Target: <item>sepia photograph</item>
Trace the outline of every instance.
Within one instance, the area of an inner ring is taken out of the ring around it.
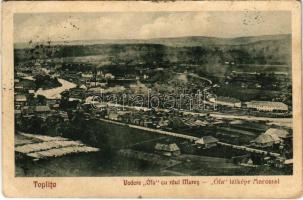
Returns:
[[[143,198],[158,197],[165,198],[238,197],[261,198],[273,197],[280,198],[302,195],[302,139],[300,46],[299,13],[300,2],[242,2],[76,2],[10,2],[5,6],[3,24],[7,27],[2,48],[4,53],[3,66],[3,121],[4,191],[15,197],[124,197]]]
[[[15,150],[16,176],[168,176],[247,175],[292,175],[292,95],[291,62],[291,14],[286,11],[245,11],[227,12],[160,12],[138,13],[133,12],[83,13],[55,13],[15,14],[14,19],[14,73],[15,115]]]

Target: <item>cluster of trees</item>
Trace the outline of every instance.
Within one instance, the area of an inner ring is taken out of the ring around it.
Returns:
[[[62,86],[62,85],[58,80],[57,78],[52,78],[51,76],[47,75],[39,75],[35,76],[35,79],[36,89],[40,88],[44,89],[48,89]]]

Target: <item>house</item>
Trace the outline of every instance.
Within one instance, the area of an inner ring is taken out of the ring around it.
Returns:
[[[177,156],[181,154],[180,148],[174,143],[169,144],[165,144],[157,143],[155,146],[155,152],[166,156]]]
[[[24,90],[25,90],[23,85],[19,83],[17,83],[16,85],[15,83],[14,90],[17,92],[24,92]]]
[[[140,125],[141,119],[137,118],[133,118],[135,119],[132,119],[132,123],[138,125]]]
[[[69,97],[68,101],[71,102],[81,102],[83,101],[79,98],[73,97]]]
[[[51,106],[53,107],[51,108],[55,109],[59,109],[60,107],[61,106],[57,103]]]
[[[195,144],[202,146],[204,148],[209,148],[217,146],[218,141],[219,141],[218,139],[211,136],[204,136],[200,139],[195,141]]]
[[[111,112],[105,117],[108,118],[110,120],[118,121],[119,115],[119,114],[115,112]]]
[[[22,115],[30,115],[34,113],[34,107],[32,106],[23,106],[21,109]]]
[[[285,104],[281,102],[277,102],[263,101],[249,101],[251,102],[246,102],[246,104],[247,108],[256,109],[254,110],[271,112],[274,111],[288,111],[288,106]]]
[[[91,73],[82,73],[81,76],[83,79],[89,80],[93,78],[93,74]]]
[[[217,105],[232,107],[236,107],[240,108],[241,106],[241,101],[237,99],[229,97],[224,97],[221,96],[217,97],[212,97],[208,100],[211,102],[216,104]]]
[[[104,77],[104,75],[102,71],[97,71],[97,74],[96,75],[100,77]]]
[[[15,101],[18,102],[26,102],[27,100],[26,96],[24,95],[16,95],[15,97]]]
[[[15,125],[16,127],[20,127],[22,124],[22,114],[20,110],[16,110],[14,111],[15,121]]]
[[[274,144],[278,144],[282,141],[281,140],[277,135],[271,134],[264,134],[266,133],[259,135],[256,139],[252,140],[251,143],[253,146],[260,147],[270,147],[274,145]]]
[[[49,106],[36,106],[34,109],[35,112],[40,113],[46,113],[51,111]]]
[[[153,122],[149,119],[148,119],[144,121],[143,124],[144,127],[153,128]]]
[[[26,76],[26,74],[21,72],[17,72],[16,75],[18,77],[22,77]]]
[[[55,72],[52,74],[52,78],[56,78],[60,77],[60,74]]]
[[[161,117],[158,123],[158,127],[160,128],[167,127],[169,124],[169,120],[166,120],[162,117]]]
[[[15,98],[15,105],[18,105],[23,106],[27,104],[27,99],[25,95],[16,95]]]
[[[287,130],[278,128],[270,128],[263,134],[269,135],[273,135],[279,137],[281,139],[285,139],[289,137],[290,137],[290,133]]]
[[[28,89],[28,93],[31,95],[34,95],[35,94],[35,90],[30,89],[29,91]]]
[[[57,102],[58,104],[57,99],[46,99],[46,104],[50,106],[52,106],[56,104]]]
[[[107,85],[107,83],[106,82],[92,81],[91,82],[87,82],[87,86],[92,87],[99,87],[97,86],[106,87]]]
[[[74,88],[73,88],[69,90],[69,97],[72,98],[80,99],[80,100],[84,98],[85,97],[85,93],[86,89],[78,87]],[[82,86],[86,87],[83,85],[82,85]]]
[[[15,119],[19,120],[20,119],[22,114],[21,111],[22,110],[17,109],[15,110],[14,111]]]
[[[184,128],[187,127],[187,126],[182,119],[175,117],[174,118],[170,118],[169,121],[168,126],[169,124],[169,127],[176,129]]]
[[[61,116],[62,117],[64,121],[68,121],[69,120],[68,115],[69,114],[65,111],[59,111],[59,116]]]
[[[293,159],[288,159],[284,161],[284,165],[291,166],[293,165]]]
[[[148,79],[150,77],[148,75],[144,74],[143,77],[143,79]]]
[[[87,87],[86,86],[82,84],[79,88],[85,90],[87,90]]]

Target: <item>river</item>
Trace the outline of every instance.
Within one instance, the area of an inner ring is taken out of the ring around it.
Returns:
[[[66,90],[76,87],[77,85],[71,82],[67,81],[63,79],[58,79],[58,80],[62,85],[62,86],[50,89],[48,89],[44,90],[40,88],[36,91],[35,96],[40,95],[44,96],[48,99],[60,99],[61,97],[60,93],[61,93]]]

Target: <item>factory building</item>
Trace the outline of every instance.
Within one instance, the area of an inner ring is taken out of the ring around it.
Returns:
[[[247,108],[256,109],[254,110],[262,111],[266,111],[270,112],[275,111],[288,111],[288,106],[285,104],[281,102],[277,102],[263,101],[249,101],[251,102],[246,102],[246,104]]]

